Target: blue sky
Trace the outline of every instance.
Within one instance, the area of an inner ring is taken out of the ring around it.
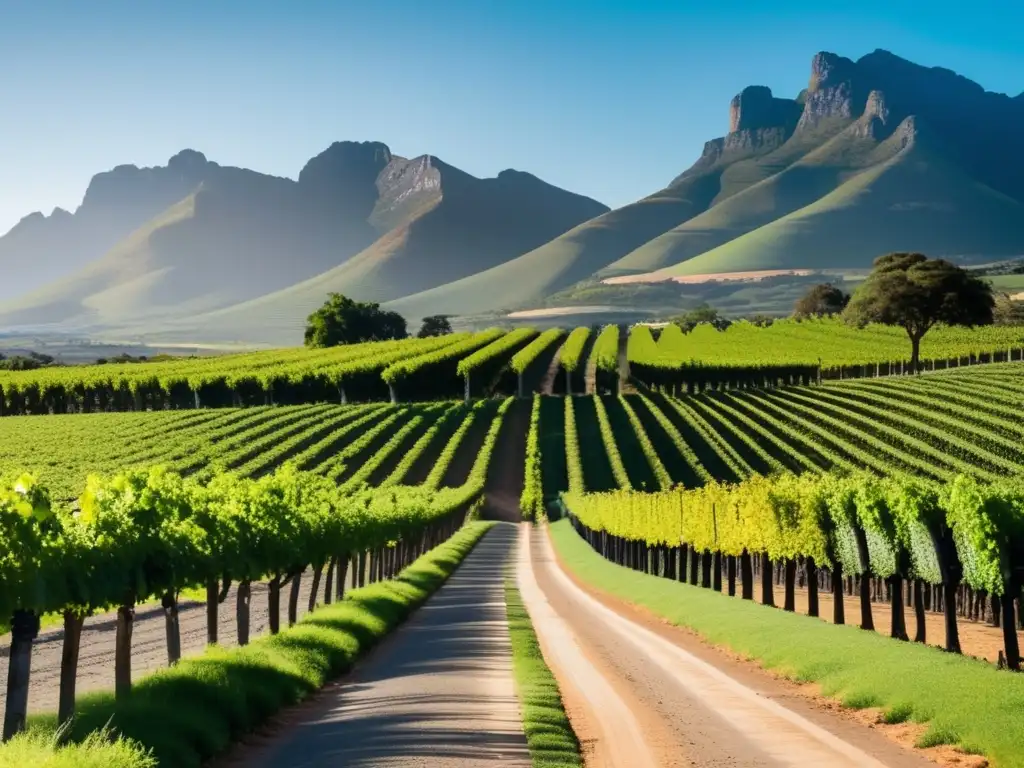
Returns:
[[[119,164],[158,165],[183,147],[196,148],[218,162],[294,178],[306,160],[336,139],[382,140],[401,156],[431,153],[475,175],[491,175],[512,166],[616,207],[658,189],[697,159],[704,142],[726,132],[729,99],[747,84],[769,85],[777,95],[795,96],[808,80],[810,56],[821,49],[856,58],[880,46],[919,63],[949,67],[993,90],[1016,94],[1024,90],[1024,3],[1003,2],[942,3],[859,0],[855,3],[789,2],[731,2],[559,0],[374,0],[208,2],[0,0],[0,233],[31,211],[77,206],[92,174]]]

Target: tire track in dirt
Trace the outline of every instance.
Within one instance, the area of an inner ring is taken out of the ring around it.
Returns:
[[[763,768],[779,766],[828,766],[836,768],[925,768],[933,763],[901,747],[874,730],[817,707],[787,684],[708,646],[692,635],[617,599],[599,595],[562,571],[547,535],[538,532],[533,541],[533,560],[536,577],[547,600],[569,627],[583,652],[623,699],[635,702],[630,706],[642,725],[660,766],[738,766]],[[605,704],[599,699],[587,703],[594,712]]]
[[[262,735],[254,738],[216,765],[221,768],[326,768],[336,766],[388,766],[392,768],[472,768],[500,763],[515,768],[528,768],[531,764],[512,672],[511,648],[504,597],[504,572],[502,568],[516,542],[516,526],[499,524],[485,535],[442,588],[352,670],[304,703],[281,714]]]

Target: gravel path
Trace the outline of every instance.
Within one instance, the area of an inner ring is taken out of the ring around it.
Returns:
[[[77,687],[78,694],[99,690],[114,690],[114,645],[116,629],[116,612],[88,617],[82,634]],[[42,630],[33,647],[29,713],[57,711],[61,656],[64,633],[62,624]],[[158,606],[138,607],[133,634],[132,674],[134,681],[167,664],[165,627],[162,609]],[[183,657],[201,653],[206,645],[206,611],[204,603],[184,600],[180,602],[179,617]],[[254,639],[269,630],[266,583],[253,583],[250,607],[250,637]],[[219,607],[219,640],[223,647],[237,646],[236,591],[233,587],[227,598]],[[5,701],[10,640],[10,634],[0,637],[0,711]],[[302,578],[299,606],[299,618],[307,612],[309,591],[312,583],[311,572],[307,571]],[[282,592],[281,609],[281,628],[287,627],[288,584]],[[322,599],[324,584],[322,579],[319,591]]]
[[[537,529],[532,538],[532,567],[545,602],[566,626],[577,653],[615,694],[601,696],[593,680],[560,679],[565,690],[569,681],[583,697],[581,716],[585,738],[596,756],[595,765],[634,765],[615,755],[614,739],[628,737],[631,724],[613,721],[609,726],[606,708],[616,709],[623,702],[639,725],[652,758],[638,754],[643,765],[651,760],[658,766],[735,766],[764,768],[782,766],[826,766],[837,768],[925,768],[933,763],[901,747],[875,731],[819,708],[793,690],[791,686],[709,647],[693,636],[627,604],[592,592],[562,571],[546,533]],[[537,630],[546,649],[554,642],[541,623]],[[524,598],[532,617],[537,604],[526,592]],[[553,638],[562,645],[570,640]]]
[[[455,768],[496,764],[527,767],[531,765],[511,671],[511,653],[504,599],[504,564],[516,542],[517,527],[508,524],[496,526],[482,539],[447,583],[401,628],[384,641],[355,671],[291,712],[274,733],[245,745],[223,765],[251,768],[306,768],[333,766],[382,766]]]

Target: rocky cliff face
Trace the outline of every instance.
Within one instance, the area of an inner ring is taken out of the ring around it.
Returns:
[[[1019,199],[1024,198],[1024,153],[1016,150],[1024,130],[1024,93],[1013,98],[985,91],[980,85],[946,68],[920,66],[881,49],[854,61],[830,52],[818,52],[812,59],[808,87],[794,99],[777,98],[767,86],[749,86],[730,101],[728,135],[706,143],[700,160],[672,183],[711,169],[723,163],[768,154],[798,134],[813,141],[819,128],[825,137],[851,124],[856,135],[882,142],[900,130],[899,141],[910,142],[923,124],[948,155],[993,188]]]
[[[803,110],[797,126],[798,131],[810,129],[831,118],[851,119],[859,115],[863,109],[868,91],[866,87],[856,75],[856,64],[849,59],[827,52],[820,52],[812,58],[810,81],[803,100]]]
[[[379,142],[336,142],[306,163],[299,175],[298,182],[303,199],[322,207],[334,210],[337,215],[352,220],[366,221],[372,213],[378,197],[377,182],[379,176],[394,159],[388,146]]]

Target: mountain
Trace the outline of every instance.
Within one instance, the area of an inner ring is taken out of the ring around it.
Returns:
[[[189,194],[202,182],[203,165],[195,162],[195,154],[186,152],[178,155],[163,168],[138,168],[133,165],[122,165],[93,177],[77,210],[73,214],[57,207],[49,217],[38,211],[27,216],[0,239],[0,266],[6,277],[0,286],[0,300],[17,296],[63,276],[99,257],[136,229]]]
[[[747,87],[730,102],[728,135],[707,142],[699,160],[658,193],[585,223],[524,256],[468,278],[395,301],[389,306],[414,316],[439,312],[471,314],[535,304],[559,290],[586,279],[655,272],[661,277],[786,268],[851,268],[868,266],[875,257],[890,250],[913,249],[966,261],[1024,254],[1024,148],[1018,139],[1024,130],[1024,98],[986,92],[981,86],[946,69],[921,67],[880,49],[855,61],[825,51],[813,56],[809,86],[794,99],[780,98],[764,85]]]
[[[385,144],[338,142],[307,163],[295,181],[217,165],[191,149],[173,157],[166,168],[134,170],[160,179],[176,169],[188,168],[180,185],[164,197],[177,199],[122,238],[100,257],[25,295],[0,305],[0,325],[153,326],[242,304],[268,295],[257,308],[262,316],[284,302],[283,313],[301,320],[334,289],[361,299],[391,298],[454,280],[515,256],[608,209],[599,203],[549,185],[529,174],[508,170],[493,179],[477,179],[428,155],[410,160],[392,155]],[[127,187],[117,192],[123,197],[133,192]],[[216,321],[230,326],[230,316]]]

